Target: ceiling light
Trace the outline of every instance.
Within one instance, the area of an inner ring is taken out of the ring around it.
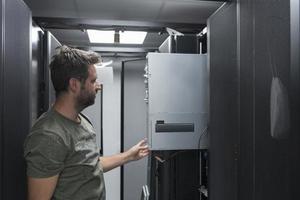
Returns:
[[[131,31],[125,31],[123,32],[121,31],[119,32],[120,36],[120,43],[127,44],[143,44],[145,38],[147,34],[147,32]]]
[[[90,42],[93,43],[114,43],[114,35],[115,31],[108,31],[92,30],[87,30],[87,31],[89,38]]]

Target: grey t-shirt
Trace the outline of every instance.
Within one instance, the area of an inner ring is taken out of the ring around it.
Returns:
[[[24,149],[24,154],[27,164],[27,175],[36,178],[44,178],[59,175],[59,177],[52,199],[57,200],[105,200],[105,188],[103,176],[103,171],[99,159],[99,149],[96,144],[96,136],[92,126],[85,118],[80,116],[81,122],[77,123],[56,112],[53,108],[40,117],[32,128],[30,133],[25,140]]]

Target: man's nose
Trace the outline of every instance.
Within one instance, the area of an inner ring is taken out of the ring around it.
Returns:
[[[97,92],[102,89],[101,83],[100,85],[97,81],[96,85],[96,89],[95,87],[96,91]]]

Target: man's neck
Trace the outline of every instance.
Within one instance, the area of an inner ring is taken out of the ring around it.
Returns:
[[[74,100],[67,96],[61,96],[63,97],[58,97],[55,102],[53,106],[54,109],[62,115],[67,118],[73,121],[78,122],[79,122],[79,118],[78,115],[80,111],[77,110],[75,104]]]

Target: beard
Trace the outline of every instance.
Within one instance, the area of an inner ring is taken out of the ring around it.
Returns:
[[[80,93],[80,94],[77,99],[77,107],[79,111],[81,111],[85,108],[89,106],[94,104],[95,102],[96,95],[95,93],[91,93],[85,90],[82,90]]]

